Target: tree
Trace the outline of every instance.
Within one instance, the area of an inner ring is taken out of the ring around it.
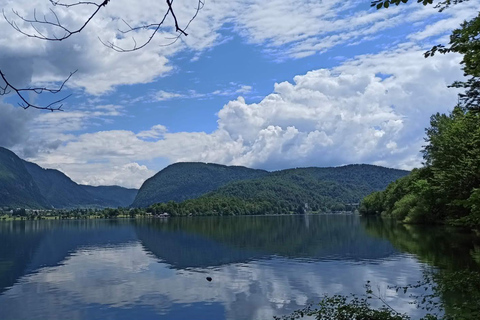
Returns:
[[[426,167],[412,171],[410,175],[398,180],[387,187],[385,191],[367,196],[362,202],[360,210],[363,214],[382,214],[393,217],[400,221],[409,223],[446,222],[480,229],[480,221],[480,113],[475,110],[457,105],[449,115],[437,113],[431,117],[430,127],[426,129],[426,145],[423,150]]]
[[[465,21],[452,32],[448,46],[437,45],[424,54],[427,58],[437,53],[459,53],[463,55],[461,63],[465,76],[469,78],[465,81],[456,81],[450,87],[462,88],[466,90],[459,95],[459,103],[450,114],[436,114],[431,117],[430,127],[426,129],[426,145],[423,150],[425,167],[392,184],[381,194],[383,201],[381,208],[385,214],[404,222],[446,221],[474,228],[480,228],[480,150],[480,13],[469,21]],[[408,0],[377,0],[371,3],[379,9],[408,2]],[[371,195],[363,200],[360,212],[368,213],[378,196]],[[446,0],[435,5],[442,11],[448,7],[469,0]],[[433,2],[431,0],[425,1],[417,0],[425,5]]]
[[[379,191],[380,192],[375,192],[365,197],[362,201],[359,209],[362,214],[367,215],[380,215],[383,209],[384,199],[384,193]]]
[[[442,200],[449,204],[445,209],[451,217],[457,218],[464,215],[465,207],[475,188],[480,188],[480,113],[458,106],[448,116],[437,113],[431,117],[431,127],[426,130],[428,143],[423,152],[426,164],[432,168],[431,184],[435,187],[435,192]]]
[[[476,17],[469,21],[465,21],[459,28],[453,31],[450,37],[450,47],[436,46],[431,51],[426,53],[426,55],[433,54],[437,51],[442,53],[453,52],[461,53],[465,56],[462,61],[464,74],[465,76],[470,77],[467,81],[457,81],[452,84],[452,87],[460,88],[464,88],[465,92],[460,94],[460,99],[465,107],[473,110],[480,111],[480,12]]]
[[[18,24],[16,20],[8,18],[4,10],[2,10],[5,20],[11,25],[13,29],[28,37],[34,38],[45,41],[62,41],[82,32],[101,10],[109,4],[111,0],[95,1],[80,1],[71,3],[54,0],[49,0],[51,6],[49,14],[45,14],[40,19],[34,9],[33,18],[28,18],[20,14],[16,11],[12,9],[13,14],[18,20],[30,26],[35,31],[31,32],[27,31]],[[109,48],[118,52],[129,52],[141,49],[148,45],[165,24],[168,17],[172,18],[175,31],[177,35],[169,44],[175,43],[180,37],[188,35],[186,31],[204,5],[204,0],[198,0],[196,10],[190,20],[183,27],[175,13],[173,0],[165,0],[165,11],[163,15],[159,15],[157,21],[153,22],[142,23],[138,25],[132,25],[123,20],[126,26],[126,30],[119,30],[120,36],[128,35],[140,30],[148,30],[150,34],[145,41],[138,43],[133,36],[133,46],[130,48],[123,48],[116,45],[113,42],[100,39],[101,43]],[[54,111],[57,110],[62,110],[63,103],[70,95],[57,99],[45,105],[39,105],[31,101],[28,95],[45,93],[56,94],[61,92],[67,82],[77,71],[74,71],[62,82],[58,88],[38,87],[33,87],[21,88],[9,81],[9,75],[4,73],[0,64],[0,97],[11,93],[17,95],[20,101],[19,106],[25,109],[31,108]],[[73,28],[69,27],[61,22],[54,8],[60,8],[66,10],[73,10],[80,7],[85,7],[92,8],[92,12],[88,15],[80,26]]]
[[[376,7],[378,9],[387,8],[391,5],[395,5],[397,6],[401,4],[405,4],[410,1],[408,0],[374,0],[370,3],[372,7]],[[463,2],[470,1],[468,0],[444,0],[446,1],[441,1],[436,4],[435,4],[434,8],[437,8],[441,12],[447,8],[452,5],[455,5]],[[428,5],[433,4],[433,0],[415,0],[418,2],[416,3],[421,3],[425,6]]]
[[[463,55],[461,63],[464,75],[469,78],[465,81],[456,81],[448,87],[463,88],[465,92],[459,94],[459,102],[466,108],[480,112],[480,12],[476,17],[468,21],[464,21],[459,28],[455,29],[450,36],[449,45],[440,44],[433,47],[424,54],[426,58],[433,56],[438,52],[442,54],[451,53],[459,53]],[[393,4],[397,6],[408,2],[408,0],[375,0],[371,2],[371,6],[375,6],[377,9],[388,8]],[[449,7],[470,0],[446,0],[438,3],[434,6],[441,12]],[[432,4],[434,0],[417,0],[417,2],[426,5]]]

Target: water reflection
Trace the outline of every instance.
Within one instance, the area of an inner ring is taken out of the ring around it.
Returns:
[[[361,221],[367,233],[380,239],[386,239],[394,246],[401,251],[414,254],[423,261],[431,265],[445,269],[452,270],[467,269],[478,269],[480,262],[477,258],[480,246],[480,238],[472,233],[465,230],[454,229],[443,226],[431,226],[429,227],[417,225],[401,225],[392,220],[372,219],[366,219]]]
[[[368,260],[377,261],[396,255],[398,251],[386,240],[376,239],[367,235],[361,226],[358,217],[352,215],[346,216],[331,216],[327,216],[245,217],[222,217],[179,219],[173,219],[164,224],[162,220],[157,220],[153,222],[139,221],[135,223],[135,229],[139,238],[146,249],[158,257],[164,259],[177,268],[200,267],[205,267],[277,256],[292,258],[345,260],[357,261]],[[312,224],[304,222],[312,220]]]
[[[412,311],[413,306],[386,288],[387,284],[405,285],[421,278],[423,265],[413,255],[402,253],[385,239],[380,239],[372,224],[365,227],[357,216],[313,216],[308,218],[302,217],[261,217],[170,219],[167,223],[142,221],[47,221],[0,224],[0,285],[0,319],[133,319],[272,319],[273,315],[285,314],[303,306],[309,301],[316,301],[325,293],[361,293],[366,279],[377,284],[396,308],[403,311]],[[207,282],[205,276],[211,276],[213,281]]]

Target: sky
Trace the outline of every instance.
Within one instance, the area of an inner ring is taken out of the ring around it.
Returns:
[[[187,34],[171,44],[176,35],[172,19],[168,18],[160,31],[144,49],[121,54],[101,44],[109,41],[127,49],[147,38],[149,30],[141,29],[136,33],[123,34],[127,23],[132,26],[158,22],[166,11],[165,2],[150,0],[140,1],[112,0],[81,32],[64,41],[45,41],[28,37],[14,30],[5,19],[0,18],[0,68],[16,86],[56,86],[72,72],[78,70],[59,95],[31,95],[31,100],[42,105],[72,93],[64,104],[62,113],[18,108],[15,95],[0,96],[0,145],[41,166],[60,170],[78,183],[94,185],[116,185],[139,188],[144,181],[169,164],[182,161],[200,161],[273,170],[310,166],[337,166],[355,163],[365,163],[405,169],[421,166],[425,133],[431,114],[451,111],[457,102],[458,90],[446,87],[454,81],[462,79],[461,56],[455,54],[439,55],[425,59],[422,54],[434,45],[448,42],[448,34],[463,21],[477,15],[480,0],[472,0],[452,7],[440,13],[431,6],[424,6],[415,2],[380,10],[370,7],[369,1],[315,0],[208,0],[187,29]],[[48,0],[0,0],[5,16],[29,33],[36,31],[16,17],[12,9],[27,17],[53,18]],[[93,9],[77,5],[66,10],[57,6],[54,10],[63,25],[73,28],[80,25]],[[183,27],[194,16],[198,0],[177,0],[174,4],[176,16]],[[59,35],[58,31],[39,26],[42,33]]]

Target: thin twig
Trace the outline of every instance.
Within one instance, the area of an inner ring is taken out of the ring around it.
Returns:
[[[62,23],[57,13],[50,8],[51,16],[44,15],[43,18],[38,18],[36,10],[33,11],[33,18],[29,19],[12,9],[13,14],[33,29],[32,33],[27,32],[23,27],[19,26],[16,21],[8,18],[3,8],[2,10],[3,16],[7,23],[18,32],[28,37],[51,41],[62,41],[76,34],[81,33],[103,7],[105,7],[111,0],[104,0],[99,3],[91,1],[80,1],[70,4],[54,0],[49,0],[54,7],[62,7],[67,9],[78,6],[92,6],[96,8],[86,19],[81,26],[75,29],[70,29]],[[184,28],[181,27],[174,10],[174,0],[166,0],[167,9],[161,20],[156,23],[151,23],[134,27],[122,19],[128,29],[124,31],[118,30],[120,33],[125,34],[142,30],[152,30],[146,41],[139,44],[133,36],[133,47],[129,49],[122,48],[110,41],[103,42],[99,37],[100,42],[106,46],[118,52],[129,52],[141,49],[148,45],[164,24],[168,16],[171,15],[174,21],[175,31],[178,35],[168,45],[172,45],[183,36],[188,36],[186,31],[199,12],[205,6],[205,0],[198,0],[195,13]],[[32,108],[47,110],[61,110],[62,102],[71,95],[69,95],[59,100],[57,100],[45,106],[40,106],[30,102],[22,95],[28,92],[33,92],[39,94],[46,92],[54,94],[60,92],[64,87],[66,83],[76,71],[71,73],[58,89],[53,89],[44,87],[26,88],[17,88],[10,83],[4,73],[0,71],[0,75],[5,83],[5,87],[0,86],[0,95],[4,95],[14,92],[22,101],[18,104],[25,109]],[[51,32],[42,30],[41,26],[47,26]]]
[[[59,93],[63,89],[65,85],[70,79],[77,71],[71,72],[67,78],[63,81],[59,87],[55,89],[43,87],[23,88],[18,88],[12,85],[7,79],[6,75],[0,70],[0,77],[5,83],[4,87],[0,86],[0,95],[6,95],[13,92],[19,97],[21,101],[18,105],[24,109],[33,108],[42,110],[59,111],[64,111],[60,108],[62,108],[63,104],[62,102],[72,95],[70,94],[60,99],[54,101],[45,106],[41,106],[30,102],[26,99],[22,93],[27,92],[33,92],[39,94],[46,92],[54,94]]]
[[[51,8],[50,10],[53,15],[54,19],[47,19],[47,15],[44,15],[42,20],[37,17],[35,9],[34,12],[33,19],[28,19],[18,13],[19,12],[12,9],[12,11],[15,15],[24,22],[29,24],[35,31],[35,33],[29,33],[25,31],[14,21],[7,18],[4,9],[1,10],[5,19],[15,30],[28,37],[51,41],[62,41],[72,36],[72,35],[80,33],[90,22],[97,14],[100,10],[108,4],[111,0],[105,0],[100,4],[93,2],[83,2],[83,1],[72,4],[66,4],[51,0],[52,5],[68,8],[80,5],[88,5],[97,7],[94,11],[85,21],[80,27],[72,30],[64,26],[60,21],[57,14]],[[63,33],[63,35],[59,36],[54,32],[52,35],[48,36],[39,31],[37,27],[39,25],[44,25],[52,27]]]
[[[124,48],[117,45],[110,41],[104,41],[99,38],[99,39],[105,46],[118,52],[130,52],[139,50],[143,48],[149,44],[165,22],[166,18],[170,15],[174,18],[175,31],[179,34],[173,38],[174,40],[162,46],[168,46],[174,44],[180,38],[183,36],[188,36],[186,31],[192,22],[197,16],[199,12],[205,5],[205,0],[198,0],[194,15],[192,17],[189,21],[184,28],[181,28],[177,19],[173,6],[173,0],[166,0],[167,5],[167,9],[161,20],[157,23],[151,23],[138,26],[132,27],[129,23],[122,19],[122,20],[129,29],[123,30],[117,30],[123,34],[127,34],[131,32],[135,32],[141,30],[152,30],[151,34],[148,37],[144,42],[139,45],[134,37],[132,37],[133,42],[133,46],[130,48]]]

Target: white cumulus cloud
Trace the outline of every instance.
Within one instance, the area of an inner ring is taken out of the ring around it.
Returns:
[[[0,67],[15,83],[24,84],[31,80],[43,82],[59,81],[69,71],[80,69],[68,85],[94,95],[104,94],[121,85],[150,82],[175,70],[169,58],[186,49],[199,54],[221,42],[223,25],[228,24],[248,42],[261,45],[264,51],[280,58],[297,58],[324,51],[336,45],[363,41],[406,22],[416,27],[407,42],[388,48],[383,52],[358,56],[330,69],[318,68],[293,78],[291,82],[276,83],[270,93],[257,103],[249,103],[242,96],[229,102],[218,111],[217,128],[212,132],[168,132],[164,123],[135,132],[128,130],[107,130],[77,135],[78,131],[128,113],[123,107],[106,103],[63,113],[46,113],[25,121],[32,125],[31,134],[23,134],[17,129],[14,138],[1,138],[4,145],[19,147],[24,140],[24,155],[43,166],[61,169],[76,181],[89,184],[118,184],[137,187],[154,172],[144,164],[150,161],[204,161],[272,169],[300,166],[327,166],[351,163],[370,163],[402,168],[412,168],[421,164],[420,150],[423,143],[424,130],[432,113],[446,111],[455,105],[457,91],[446,86],[462,77],[459,55],[440,55],[427,59],[422,58],[426,40],[445,36],[446,31],[474,14],[478,1],[470,1],[439,14],[434,9],[415,4],[377,11],[372,9],[352,10],[360,3],[335,0],[325,2],[284,0],[265,1],[255,0],[210,1],[191,26],[189,36],[170,47],[159,46],[172,33],[171,26],[164,29],[148,48],[131,54],[118,54],[98,43],[98,37],[124,45],[132,44],[130,39],[120,36],[116,30],[121,16],[127,21],[154,21],[162,5],[150,0],[133,7],[128,0],[113,1],[80,35],[61,43],[44,42],[25,37],[13,31],[5,21],[0,18]],[[156,100],[246,95],[256,91],[251,85],[232,84],[210,93],[157,91]],[[31,14],[30,7],[45,10],[44,1],[0,1],[0,8],[22,8],[22,14]],[[178,16],[184,21],[192,15],[194,0],[178,3]],[[67,23],[77,24],[85,14],[80,11],[73,14],[61,14],[60,18]],[[146,35],[140,30],[135,36],[140,40]],[[11,118],[9,106],[2,112]]]
[[[425,60],[420,49],[413,46],[372,55],[360,56],[332,69],[318,69],[295,77],[292,82],[275,83],[274,91],[258,103],[248,103],[241,97],[228,103],[218,112],[217,128],[213,133],[195,132],[168,132],[163,125],[157,125],[147,130],[137,133],[126,130],[102,131],[80,135],[66,142],[53,151],[33,159],[46,166],[60,168],[69,174],[74,180],[97,184],[103,181],[122,182],[113,178],[119,170],[125,172],[125,165],[160,158],[170,162],[183,161],[195,161],[212,162],[268,169],[278,169],[301,166],[332,166],[353,163],[370,163],[408,169],[422,164],[420,150],[423,143],[424,128],[428,126],[430,114],[439,111],[444,112],[454,107],[456,100],[456,91],[446,86],[463,75],[459,67],[460,57],[455,55],[439,56]],[[131,175],[129,186],[138,186],[152,172],[144,168],[138,176]]]

